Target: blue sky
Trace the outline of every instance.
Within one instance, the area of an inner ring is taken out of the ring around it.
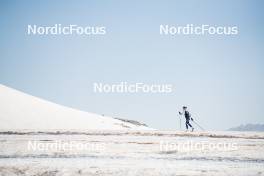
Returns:
[[[194,118],[207,129],[214,130],[221,130],[244,123],[264,123],[262,110],[264,106],[264,62],[263,58],[264,46],[263,2],[259,0],[210,1],[202,0],[175,1],[171,0],[155,1],[79,1],[53,1],[49,0],[40,2],[31,0],[25,1],[1,0],[0,8],[0,83],[39,97],[61,104],[83,110],[118,117],[124,117],[141,121],[155,128],[166,129],[175,129],[179,128],[177,112],[183,104],[188,106]],[[117,83],[122,81],[130,82],[159,83],[174,84],[175,90],[172,94],[97,94],[93,92],[93,82]],[[181,25],[192,24],[207,24],[239,27],[239,35],[231,36],[159,36],[159,24]],[[107,27],[107,36],[27,36],[27,24],[46,25],[63,24],[61,25],[77,24],[81,26],[101,25]]]

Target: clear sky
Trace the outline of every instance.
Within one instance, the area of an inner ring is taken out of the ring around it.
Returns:
[[[204,0],[174,0],[144,1],[139,0],[123,1],[84,0],[68,1],[57,0],[37,1],[1,0],[0,5],[0,83],[39,97],[64,105],[83,110],[118,117],[124,117],[141,121],[152,127],[162,129],[175,129],[179,128],[177,111],[184,105],[188,106],[193,117],[205,128],[211,130],[222,130],[245,123],[264,123],[263,113],[264,103],[264,10],[264,3],[260,0],[224,0],[220,1]],[[93,82],[117,83],[122,81],[130,82],[159,83],[166,83],[175,85],[175,91],[170,94],[97,94],[93,92]],[[229,36],[159,36],[159,24],[181,25],[192,24],[204,24],[230,26],[239,26],[239,35]],[[101,36],[27,36],[27,28],[28,24],[47,25],[60,24],[64,25],[75,24],[82,26],[100,25],[107,27],[107,35]]]

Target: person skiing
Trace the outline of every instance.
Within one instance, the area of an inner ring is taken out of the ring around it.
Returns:
[[[190,124],[190,120],[193,121],[193,118],[191,118],[191,114],[187,111],[187,107],[185,106],[183,106],[183,112],[179,112],[180,115],[183,115],[183,113],[186,120],[185,124],[186,126],[186,131],[188,131],[188,127],[191,127],[192,131],[194,130],[193,126]]]

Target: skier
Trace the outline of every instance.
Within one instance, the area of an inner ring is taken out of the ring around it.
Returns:
[[[186,124],[186,131],[188,131],[188,127],[191,127],[193,129],[191,131],[195,130],[194,129],[192,125],[191,125],[189,121],[192,120],[193,122],[193,118],[191,118],[191,116],[189,112],[187,111],[187,107],[185,106],[183,106],[183,112],[179,112],[180,115],[184,114],[186,121],[185,126]]]

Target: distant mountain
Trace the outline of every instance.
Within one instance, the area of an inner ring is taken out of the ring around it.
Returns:
[[[61,129],[72,130],[70,129],[105,130],[150,130],[146,125],[129,120],[120,119],[116,119],[111,117],[88,112],[86,112],[71,108],[60,105],[32,96],[0,84],[0,130],[9,130],[29,129],[40,130]]]
[[[242,125],[228,129],[230,131],[264,131],[264,124],[245,124],[247,125]]]

